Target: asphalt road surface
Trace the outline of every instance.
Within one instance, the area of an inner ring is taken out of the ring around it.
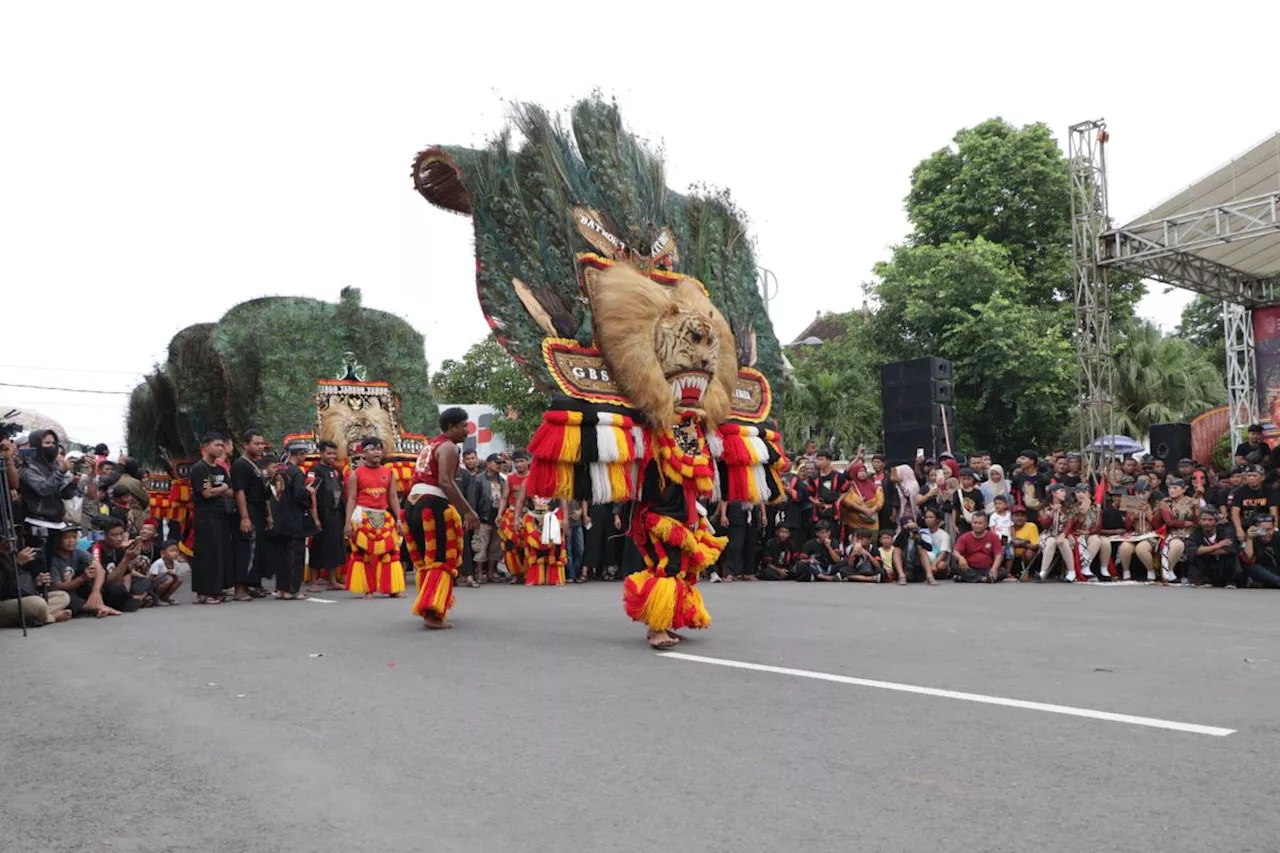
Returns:
[[[1279,847],[1280,595],[1251,591],[1004,584],[998,587],[742,584],[705,587],[715,625],[680,647],[681,654],[810,673],[759,670],[657,655],[620,611],[618,584],[563,588],[459,590],[454,631],[426,633],[403,601],[360,601],[329,593],[335,603],[271,601],[168,609],[0,635],[0,851],[473,851],[477,853],[564,851],[1068,851],[1233,851],[1274,851]],[[1059,709],[989,704],[993,697],[1063,707]],[[1150,720],[1095,719],[1076,712],[1111,712]],[[969,698],[906,690],[903,686],[975,694]]]

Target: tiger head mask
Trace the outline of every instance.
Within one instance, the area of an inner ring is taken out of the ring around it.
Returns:
[[[731,397],[738,368],[733,334],[727,322],[708,298],[701,284],[692,278],[680,278],[672,284],[657,283],[627,263],[618,263],[599,275],[587,277],[587,295],[591,305],[595,336],[621,392],[656,426],[672,426],[684,414],[692,414],[716,427],[729,416]]]

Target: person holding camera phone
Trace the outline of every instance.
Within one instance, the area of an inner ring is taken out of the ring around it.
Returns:
[[[67,511],[64,502],[77,494],[77,478],[67,470],[66,459],[59,461],[59,443],[57,433],[52,430],[41,430],[32,434],[30,442],[37,453],[19,467],[19,495],[23,513],[27,519],[36,519],[54,524],[63,523]]]
[[[11,544],[6,537],[0,540],[0,627],[15,627],[25,624],[31,627],[65,621],[71,617],[69,593],[52,588],[53,579],[37,548],[27,547],[15,554],[11,553]]]
[[[1254,515],[1247,530],[1240,556],[1241,566],[1247,578],[1263,588],[1280,589],[1280,539],[1276,538],[1276,520],[1268,513],[1261,512]]]

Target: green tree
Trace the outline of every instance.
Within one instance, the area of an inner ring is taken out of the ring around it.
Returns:
[[[905,210],[915,229],[909,239],[912,244],[940,246],[957,238],[982,239],[1005,247],[1012,262],[1026,280],[1026,299],[1032,303],[1074,299],[1071,251],[1071,190],[1067,160],[1048,127],[1040,122],[1018,128],[998,117],[958,131],[951,145],[933,153],[913,169]],[[1124,322],[1146,290],[1139,278],[1113,272],[1110,277],[1110,303],[1113,322]]]
[[[1207,410],[1226,403],[1227,393],[1221,374],[1209,355],[1195,344],[1179,336],[1164,336],[1153,323],[1137,321],[1118,334],[1115,348],[1114,409],[1117,429],[1139,440],[1147,435],[1152,424],[1187,421]]]
[[[794,369],[777,405],[785,446],[798,450],[810,438],[846,458],[861,444],[870,447],[878,446],[881,422],[879,369],[886,359],[877,346],[869,326],[858,313],[852,313],[831,318],[843,326],[843,332],[817,347],[796,348],[791,351]]]
[[[1225,344],[1225,335],[1222,311],[1222,303],[1220,299],[1202,294],[1197,294],[1183,310],[1176,331],[1177,336],[1207,350],[1222,350]]]
[[[960,130],[953,139],[953,145],[935,152],[913,169],[911,190],[906,199],[907,214],[916,229],[912,242],[937,246],[947,243],[957,236],[975,240],[979,238],[1007,247],[1012,263],[1035,289],[1034,298],[1049,299],[1070,286],[1070,186],[1065,158],[1046,125],[1038,123],[1017,128],[997,117],[970,128]]]
[[[534,388],[532,380],[521,371],[492,334],[472,346],[461,360],[445,359],[431,378],[433,396],[442,404],[493,406],[500,414],[494,418],[492,429],[503,436],[509,444],[519,447],[526,446],[536,430],[547,407],[547,399]]]

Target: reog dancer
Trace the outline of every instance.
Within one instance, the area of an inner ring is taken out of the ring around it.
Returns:
[[[466,439],[468,417],[464,409],[452,407],[440,414],[441,433],[430,441],[418,457],[407,515],[410,554],[414,563],[419,592],[413,607],[414,614],[422,617],[426,628],[445,629],[452,627],[446,618],[454,603],[453,589],[462,556],[464,530],[474,530],[479,524],[478,516],[459,490],[456,480],[460,458],[457,445]]]

